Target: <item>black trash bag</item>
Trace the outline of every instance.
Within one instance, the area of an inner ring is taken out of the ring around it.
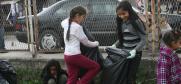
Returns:
[[[9,83],[10,84],[17,84],[17,77],[15,69],[11,64],[7,61],[0,60],[0,73],[4,79],[8,81]]]
[[[86,56],[91,59],[95,61],[100,64],[101,67],[103,67],[103,63],[104,59],[101,53],[100,52],[98,47],[93,48],[87,47],[82,44],[81,43],[81,48],[80,46],[82,54],[85,56]],[[93,35],[91,34],[90,33],[86,28],[83,28],[84,32],[90,41],[95,41],[95,39]]]
[[[102,72],[102,79],[101,83],[104,84],[127,84],[127,81],[128,77],[127,79],[128,69],[128,63],[127,56],[129,56],[130,55],[128,51],[122,49],[112,48],[107,48],[106,51],[108,53],[108,57],[105,59],[104,64],[104,70]]]
[[[98,63],[101,67],[102,69],[103,67],[103,63],[104,59],[101,53],[100,52],[98,47],[93,48],[87,47],[82,44],[81,43],[80,49],[81,47],[81,53],[85,56],[86,56],[92,60]],[[86,28],[83,28],[84,32],[90,41],[95,41],[95,39]],[[79,76],[80,78],[85,74],[86,70],[85,69],[81,69],[80,72]],[[91,83],[91,84],[95,84],[93,80]]]

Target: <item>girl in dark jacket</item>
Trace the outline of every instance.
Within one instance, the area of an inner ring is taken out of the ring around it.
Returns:
[[[41,77],[43,81],[43,84],[66,84],[67,76],[67,75],[66,71],[62,69],[58,61],[54,60],[50,60],[44,68],[42,72]]]
[[[119,41],[116,42],[113,46],[123,49],[125,49],[129,51],[131,55],[126,58],[129,60],[129,66],[128,79],[129,83],[127,84],[135,84],[136,82],[136,73],[140,63],[142,55],[142,50],[146,42],[146,38],[145,27],[142,21],[133,9],[131,5],[128,1],[124,1],[120,2],[116,10],[117,16],[117,29]]]

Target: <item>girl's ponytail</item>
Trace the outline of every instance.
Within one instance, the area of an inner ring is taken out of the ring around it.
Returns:
[[[71,17],[70,19],[69,17],[69,22],[68,29],[66,37],[66,38],[69,42],[70,36],[70,29],[72,21]]]

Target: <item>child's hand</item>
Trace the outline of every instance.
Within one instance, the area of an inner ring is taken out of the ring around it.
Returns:
[[[127,59],[131,59],[135,57],[136,55],[136,50],[134,50],[130,51],[130,53],[131,55],[127,57]]]
[[[99,46],[99,42],[98,41],[94,41],[97,46]]]
[[[110,47],[116,48],[116,44],[114,44]]]

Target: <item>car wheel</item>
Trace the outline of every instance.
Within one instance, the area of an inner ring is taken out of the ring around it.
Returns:
[[[50,50],[55,49],[60,49],[61,47],[61,42],[62,44],[59,34],[56,34],[58,33],[52,30],[45,30],[41,33],[40,38],[40,42],[39,40],[40,44],[40,48],[42,49],[46,49]]]

